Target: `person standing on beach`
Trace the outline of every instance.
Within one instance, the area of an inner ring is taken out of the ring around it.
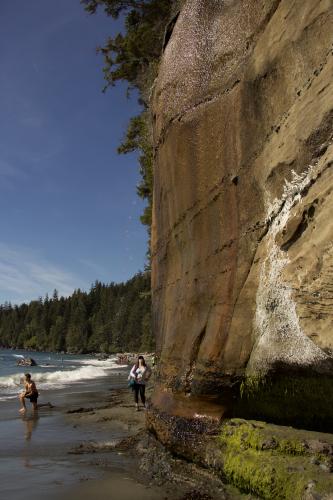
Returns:
[[[37,400],[39,395],[35,383],[31,378],[31,376],[29,373],[25,374],[25,391],[22,392],[19,396],[19,397],[22,407],[19,411],[22,413],[25,413],[26,409],[25,399],[29,399],[33,406],[34,411],[38,410],[37,409]]]
[[[145,386],[149,379],[151,375],[151,370],[147,365],[143,356],[139,355],[137,362],[132,368],[130,372],[129,379],[134,381],[133,388],[135,402],[136,410],[139,411],[139,393],[140,395],[141,401],[144,407],[146,407],[145,390]]]

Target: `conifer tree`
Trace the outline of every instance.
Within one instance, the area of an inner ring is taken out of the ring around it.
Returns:
[[[154,344],[150,322],[150,276],[148,272],[138,274],[125,283],[112,283],[108,285],[99,282],[95,282],[88,293],[77,290],[69,298],[59,297],[58,293],[54,293],[51,298],[39,299],[26,304],[12,306],[9,302],[0,306],[0,346],[6,347],[56,351],[85,352],[106,352],[110,353],[124,351],[153,350]]]

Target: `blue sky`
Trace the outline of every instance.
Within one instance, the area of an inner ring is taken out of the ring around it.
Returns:
[[[144,205],[136,194],[136,186],[139,181],[138,168],[135,155],[117,155],[116,148],[124,134],[128,119],[139,110],[135,98],[126,99],[126,85],[121,85],[103,94],[102,58],[96,54],[96,47],[104,42],[107,36],[119,30],[119,25],[103,14],[89,16],[77,0],[12,0],[0,3],[1,28],[0,33],[0,222],[0,302],[9,301],[17,303],[35,298],[57,288],[61,294],[68,295],[76,288],[88,289],[95,278],[105,282],[125,280],[144,267],[147,237],[145,228],[138,221]]]

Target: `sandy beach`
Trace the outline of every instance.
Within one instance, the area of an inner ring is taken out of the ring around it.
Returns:
[[[84,480],[70,488],[62,498],[69,500],[76,497],[85,500],[93,498],[100,500],[116,498],[122,500],[140,499],[145,500],[212,500],[216,499],[225,500],[255,499],[250,495],[244,495],[234,488],[225,484],[211,472],[172,455],[150,434],[145,431],[145,411],[142,407],[138,413],[134,410],[133,396],[125,381],[116,389],[110,390],[105,401],[67,411],[65,420],[70,427],[74,427],[85,434],[91,430],[109,436],[108,440],[87,439],[70,448],[69,455],[84,458],[95,468],[105,472],[99,479]],[[147,388],[148,402],[152,389],[152,382]]]
[[[141,406],[140,411],[136,411],[133,394],[128,385],[128,376],[134,356],[100,356],[34,352],[35,366],[20,366],[20,360],[30,356],[30,351],[0,349],[0,497],[9,500],[91,500],[115,499],[120,500],[191,500],[238,499],[244,497],[230,487],[225,485],[214,473],[171,454],[146,428],[146,421],[155,378],[154,370],[146,388],[148,411]],[[18,395],[24,388],[24,375],[29,370],[39,392],[38,404],[51,402],[53,407],[44,407],[33,413],[31,404],[27,401],[27,412],[21,415]],[[148,365],[153,366],[152,360],[147,356]]]
[[[81,497],[81,493],[72,491],[71,488],[84,483],[86,488],[87,481],[92,481],[103,478],[110,479],[110,471],[119,484],[129,482],[130,490],[135,483],[135,463],[129,453],[125,454],[115,445],[143,430],[144,426],[144,411],[135,412],[131,393],[127,386],[127,370],[122,369],[119,373],[59,390],[42,391],[40,402],[52,401],[54,409],[42,408],[34,415],[29,404],[25,415],[20,415],[18,401],[13,400],[0,403],[0,485],[1,496],[11,500],[17,500],[34,498],[43,499],[49,496],[54,499],[73,496]],[[158,498],[158,496],[147,496],[145,487],[143,498]],[[98,498],[110,498],[109,490],[105,495]],[[125,496],[121,498],[132,498]]]
[[[29,403],[27,413],[23,416],[19,414],[18,400],[0,402],[0,488],[1,496],[7,500],[46,500],[88,499],[101,500],[107,499],[128,500],[134,499],[151,500],[188,500],[233,499],[242,498],[234,490],[227,487],[210,473],[184,461],[171,456],[156,439],[145,431],[145,410],[135,411],[132,391],[127,386],[128,367],[121,367],[108,376],[85,381],[60,389],[41,391],[40,403],[51,401],[55,408],[41,408],[35,416]],[[152,390],[152,379],[147,386],[148,401]]]

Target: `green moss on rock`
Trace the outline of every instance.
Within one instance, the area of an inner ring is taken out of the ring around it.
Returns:
[[[332,457],[320,454],[316,448],[310,444],[315,442],[324,443],[319,438],[328,439],[326,450],[333,451],[333,436],[281,427],[261,422],[233,419],[223,424],[218,440],[223,456],[223,473],[227,480],[243,491],[253,493],[265,499],[278,499],[295,500],[303,498],[307,490],[320,494],[327,494],[333,492],[333,473],[329,473],[329,465],[323,470],[322,465],[331,463]]]

